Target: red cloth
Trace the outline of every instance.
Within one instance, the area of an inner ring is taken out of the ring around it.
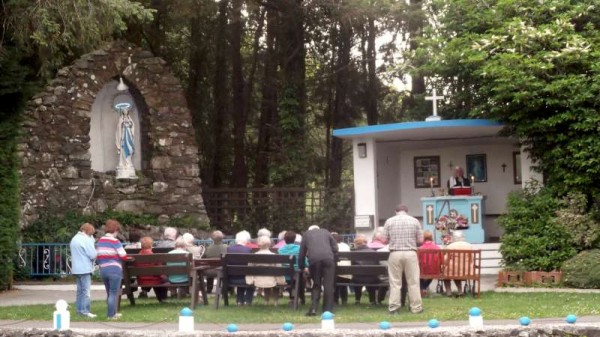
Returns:
[[[138,276],[138,285],[143,286],[149,286],[161,284],[165,282],[165,278],[161,275],[145,275],[143,276]],[[147,267],[158,266],[163,265],[160,263],[134,263],[135,266],[142,267]],[[138,254],[145,255],[149,255],[153,254],[152,249],[142,249]]]
[[[438,254],[434,255],[423,255],[419,256],[419,265],[421,274],[428,275],[437,274],[440,272],[441,262]],[[438,250],[441,248],[432,241],[426,241],[418,248],[421,249]]]

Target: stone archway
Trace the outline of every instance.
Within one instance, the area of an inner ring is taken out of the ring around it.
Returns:
[[[201,194],[198,161],[198,150],[189,110],[186,104],[181,85],[171,72],[163,59],[155,57],[149,52],[122,41],[116,41],[104,48],[85,55],[71,65],[58,71],[57,77],[38,95],[30,102],[24,115],[22,139],[19,148],[19,155],[22,160],[21,199],[22,225],[26,225],[38,218],[41,213],[50,209],[54,212],[73,210],[100,212],[110,209],[152,214],[163,217],[177,217],[191,215],[203,222],[208,222]],[[113,85],[119,76],[123,76],[136,103],[141,135],[139,141],[141,160],[136,166],[139,180],[117,180],[109,166],[94,165],[92,170],[91,135],[106,132],[112,132],[107,137],[114,137],[113,131],[102,129],[91,132],[93,107],[103,93],[103,88]]]

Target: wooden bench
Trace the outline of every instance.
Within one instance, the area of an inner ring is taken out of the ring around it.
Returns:
[[[228,306],[228,291],[229,287],[254,287],[254,285],[243,285],[235,284],[229,285],[228,279],[233,276],[243,277],[248,276],[282,276],[291,278],[293,290],[297,295],[299,291],[299,283],[300,271],[294,269],[295,261],[295,256],[291,255],[265,254],[254,254],[228,253],[221,256],[221,268],[215,291],[216,295],[215,302],[215,308],[218,309],[221,297],[223,297],[224,305]],[[293,305],[294,310],[298,309],[298,296],[294,296]],[[289,286],[287,285],[277,285],[278,288],[284,288]]]
[[[352,251],[348,252],[338,252],[338,257],[340,261],[344,260],[353,261],[361,261],[363,264],[341,265],[336,265],[336,282],[336,286],[358,286],[381,287],[388,287],[389,283],[387,279],[388,275],[387,266],[381,262],[387,262],[389,256],[389,252],[379,252]],[[375,283],[356,282],[352,279],[346,279],[349,281],[337,282],[337,280],[342,280],[345,278],[338,278],[338,276],[345,276],[345,275],[366,277],[364,276],[371,276],[376,277],[379,281]]]
[[[174,247],[153,247],[152,250],[152,252],[156,254],[161,253],[167,253],[175,249]],[[139,254],[139,253],[141,250],[141,248],[125,248],[125,250],[128,255]]]
[[[481,261],[481,250],[427,249],[418,251],[421,272],[420,279],[454,280],[465,281],[465,293],[470,293],[474,296],[480,297]]]
[[[129,259],[123,262],[123,276],[124,292],[127,296],[131,305],[135,305],[134,291],[137,287],[160,288],[186,288],[190,289],[191,298],[191,307],[193,308],[198,301],[198,289],[199,282],[192,258],[192,254],[188,253],[174,254],[162,253],[145,255],[136,254],[128,255]],[[167,276],[180,275],[188,275],[186,283],[164,283],[156,285],[139,285],[137,282],[137,276],[149,276],[152,275],[163,275]],[[145,264],[146,266],[139,266],[136,264]],[[157,264],[154,266],[147,266],[149,264]]]
[[[481,250],[450,250],[446,249],[432,250],[425,249],[417,251],[421,272],[420,279],[455,280],[466,281],[466,293],[471,293],[475,296],[480,297],[481,259]],[[339,252],[338,256],[340,260],[369,261],[373,261],[373,264],[368,264],[344,266],[336,266],[336,278],[341,275],[362,276],[378,276],[380,282],[376,283],[358,283],[351,280],[347,282],[336,282],[336,286],[370,286],[375,287],[390,286],[387,279],[388,273],[387,266],[381,263],[387,261],[389,257],[389,252]],[[423,262],[427,262],[427,266],[423,265]]]

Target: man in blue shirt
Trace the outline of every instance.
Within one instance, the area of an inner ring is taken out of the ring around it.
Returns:
[[[86,223],[80,226],[80,231],[71,239],[70,246],[72,261],[72,273],[76,278],[77,285],[76,304],[77,314],[92,318],[97,316],[90,312],[91,275],[93,271],[93,262],[97,255],[93,236],[95,229],[92,224]]]

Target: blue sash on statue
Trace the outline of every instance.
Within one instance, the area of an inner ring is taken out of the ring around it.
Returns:
[[[122,142],[122,148],[124,152],[125,158],[129,157],[133,154],[134,150],[134,146],[133,139],[131,135],[131,132],[129,127],[124,127],[124,136]]]

